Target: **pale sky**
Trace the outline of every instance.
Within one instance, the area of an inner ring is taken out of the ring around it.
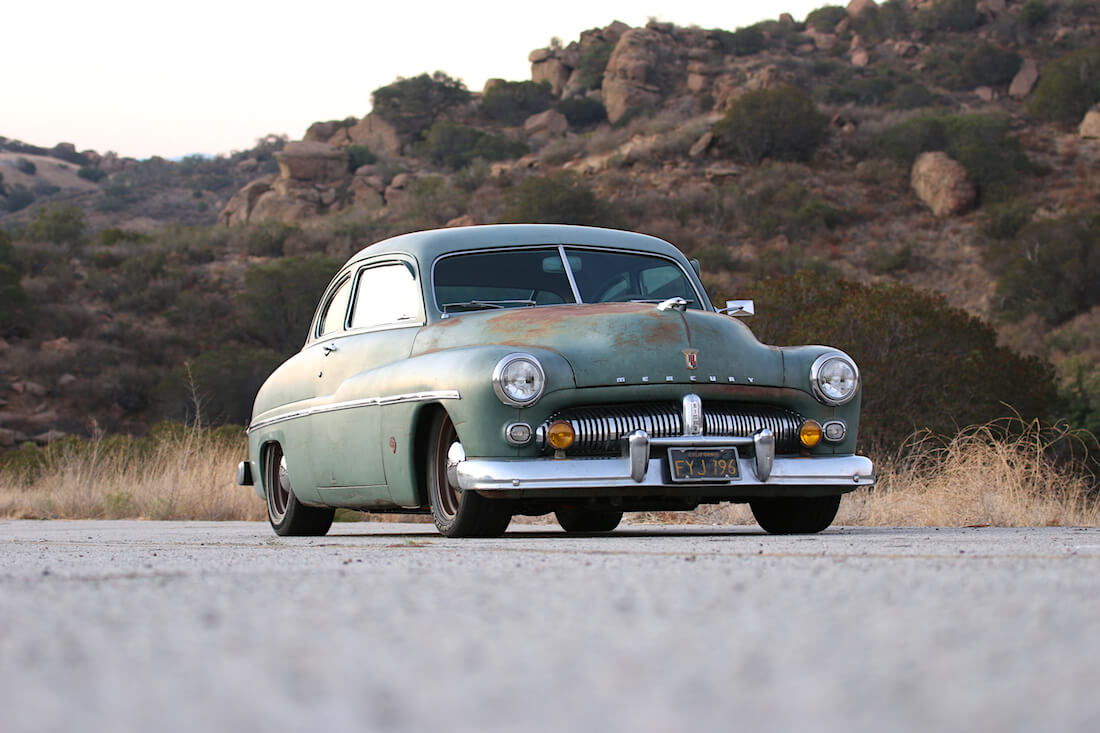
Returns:
[[[6,71],[0,78],[0,135],[49,148],[58,142],[139,158],[203,153],[214,154],[251,148],[257,138],[276,132],[299,140],[311,122],[369,113],[371,91],[394,80],[440,69],[479,92],[488,78],[530,79],[528,53],[558,36],[568,45],[584,30],[620,20],[632,26],[643,26],[650,17],[684,26],[733,29],[788,12],[801,21],[811,9],[844,0],[783,0],[779,2],[634,0],[466,1],[404,0],[373,1],[195,0],[172,3],[149,0],[29,0],[6,3],[1,15],[0,54]]]

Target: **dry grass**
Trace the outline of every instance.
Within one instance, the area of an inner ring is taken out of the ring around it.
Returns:
[[[948,442],[922,434],[913,437],[894,458],[878,461],[879,482],[875,489],[855,491],[844,499],[836,523],[847,525],[910,526],[1100,526],[1100,498],[1094,492],[1095,477],[1051,461],[1052,452],[1083,442],[1082,436],[1010,419],[964,430]],[[0,462],[0,516],[12,518],[104,518],[264,520],[264,505],[249,488],[235,485],[235,464],[245,456],[241,436],[176,426],[139,440],[106,435],[86,442],[64,442]],[[631,522],[754,524],[748,505],[725,505],[703,507],[693,512],[639,514],[631,516]]]
[[[258,520],[266,518],[264,507],[251,488],[235,485],[236,466],[246,453],[243,439],[194,427],[175,427],[143,440],[104,435],[86,442],[61,441],[42,451],[31,451],[0,466],[0,516],[12,518],[117,518],[219,520]]]

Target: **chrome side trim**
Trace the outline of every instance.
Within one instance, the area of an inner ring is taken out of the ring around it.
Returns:
[[[324,413],[333,412],[368,406],[379,406],[409,402],[413,402],[448,399],[461,400],[460,393],[456,390],[441,390],[437,391],[418,392],[380,397],[372,397],[329,404],[297,410],[253,422],[246,431],[250,434],[255,431],[278,423]]]

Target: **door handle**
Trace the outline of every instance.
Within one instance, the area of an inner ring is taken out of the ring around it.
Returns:
[[[335,343],[330,343],[323,346],[324,356],[327,356],[332,353],[338,351],[338,349]]]

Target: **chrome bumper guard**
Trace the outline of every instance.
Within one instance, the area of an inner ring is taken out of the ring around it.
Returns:
[[[623,458],[591,458],[468,459],[458,455],[451,456],[448,472],[453,484],[464,490],[488,492],[499,491],[561,489],[663,487],[685,489],[692,485],[666,480],[664,460],[651,457],[652,448],[754,446],[754,457],[739,457],[740,477],[726,482],[731,486],[836,486],[844,490],[874,484],[873,462],[863,456],[774,457],[774,435],[766,429],[747,437],[693,436],[650,438],[643,430],[635,431],[625,438],[626,449]]]

